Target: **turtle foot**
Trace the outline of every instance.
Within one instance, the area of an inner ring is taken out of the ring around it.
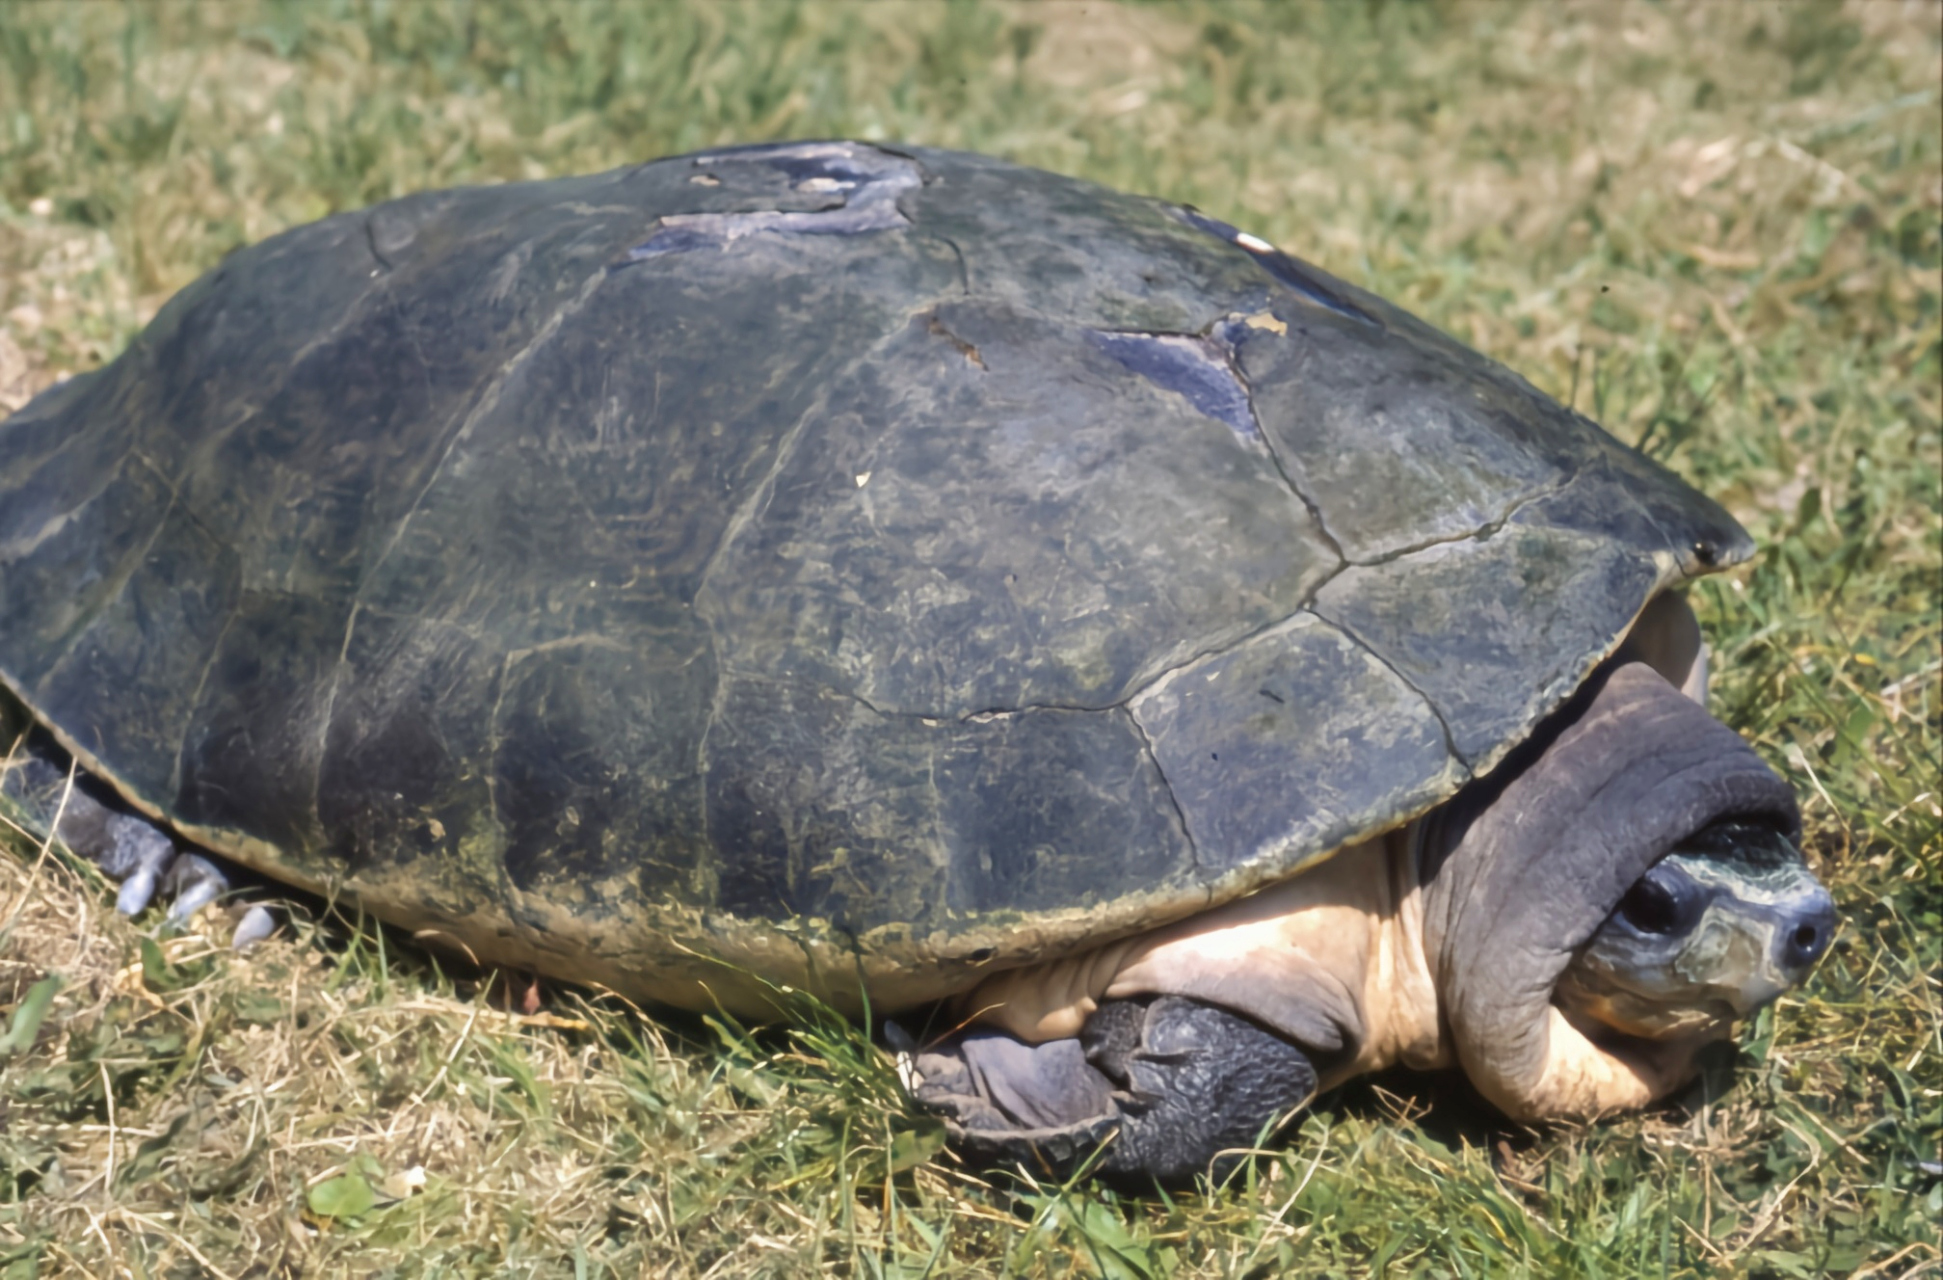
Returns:
[[[198,852],[180,850],[168,832],[143,818],[110,806],[81,775],[72,774],[62,763],[34,751],[30,741],[26,755],[16,757],[0,774],[0,793],[22,810],[30,826],[45,834],[50,831],[78,856],[86,859],[119,885],[116,900],[117,911],[133,918],[159,899],[168,904],[165,921],[168,927],[183,928],[196,913],[232,890],[232,878],[215,859]],[[242,950],[274,930],[274,919],[266,908],[256,904],[243,914],[231,944]]]
[[[1079,1037],[1029,1045],[1001,1032],[972,1029],[909,1056],[912,1094],[921,1105],[943,1114],[959,1149],[984,1162],[1015,1163],[1060,1177],[1089,1168],[1111,1177],[1138,1177],[1178,1184],[1202,1173],[1224,1178],[1256,1143],[1314,1095],[1318,1078],[1307,1056],[1285,1039],[1228,1010],[1182,996],[1106,1002],[1090,1017]]]

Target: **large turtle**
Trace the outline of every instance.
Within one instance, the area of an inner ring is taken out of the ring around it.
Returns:
[[[1107,1170],[1184,1175],[1337,1080],[1387,1064],[1458,1065],[1510,1116],[1588,1115],[1647,1103],[1688,1077],[1696,1047],[1802,976],[1834,928],[1830,900],[1803,865],[1790,789],[1704,708],[1705,650],[1678,586],[1750,555],[1750,540],[1722,509],[1511,373],[1397,309],[1200,212],[969,154],[842,142],[724,149],[583,178],[423,194],[305,226],[238,253],[176,298],[113,365],[50,390],[0,427],[0,680],[113,798],[65,797],[63,835],[123,875],[136,910],[175,846],[129,808],[196,844],[474,955],[675,1005],[763,1012],[779,984],[886,1013],[951,998],[949,1035],[907,1056],[914,1090],[974,1146],[1071,1162],[1108,1137]],[[15,793],[52,796],[54,768],[14,770]]]

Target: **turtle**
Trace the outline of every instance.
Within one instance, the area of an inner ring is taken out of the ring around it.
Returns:
[[[1202,211],[971,153],[826,140],[726,147],[581,177],[425,192],[299,227],[237,252],[172,299],[113,363],[47,390],[0,426],[0,680],[35,727],[16,747],[7,788],[118,877],[130,912],[171,876],[192,905],[221,890],[220,860],[357,906],[444,949],[670,1006],[760,1016],[803,994],[886,1023],[913,1094],[971,1153],[1164,1181],[1203,1173],[1339,1082],[1383,1066],[1457,1067],[1512,1120],[1595,1116],[1659,1100],[1694,1074],[1697,1050],[1807,974],[1838,923],[1804,856],[1792,789],[1705,706],[1707,648],[1682,588],[1755,552],[1726,510],[1524,379],[1402,310]]]

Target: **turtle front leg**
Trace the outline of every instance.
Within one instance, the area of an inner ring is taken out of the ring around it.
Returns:
[[[1314,1096],[1318,1076],[1306,1055],[1288,1040],[1225,1008],[1176,995],[1105,1002],[1089,1017],[1078,1038],[1029,1045],[1001,1032],[972,1029],[916,1055],[914,1095],[920,1103],[945,1114],[954,1139],[970,1154],[1068,1174],[1104,1143],[1096,1168],[1102,1174],[1180,1182],[1206,1171],[1219,1178],[1270,1129]]]

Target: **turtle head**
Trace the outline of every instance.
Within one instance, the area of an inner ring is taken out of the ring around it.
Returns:
[[[1425,844],[1425,939],[1455,1056],[1482,1093],[1514,1119],[1589,1116],[1648,1105],[1694,1078],[1701,1047],[1725,1037],[1735,1022],[1799,981],[1827,948],[1836,919],[1827,893],[1815,882],[1794,842],[1800,824],[1794,792],[1741,737],[1646,662],[1624,660],[1598,673],[1493,776],[1449,806]]]
[[[1713,1031],[1750,1015],[1801,980],[1826,951],[1837,923],[1833,902],[1791,840],[1774,826],[1741,818],[1718,819],[1682,841],[1635,882],[1560,977],[1553,1002],[1588,1035],[1605,1028],[1652,1041]]]

